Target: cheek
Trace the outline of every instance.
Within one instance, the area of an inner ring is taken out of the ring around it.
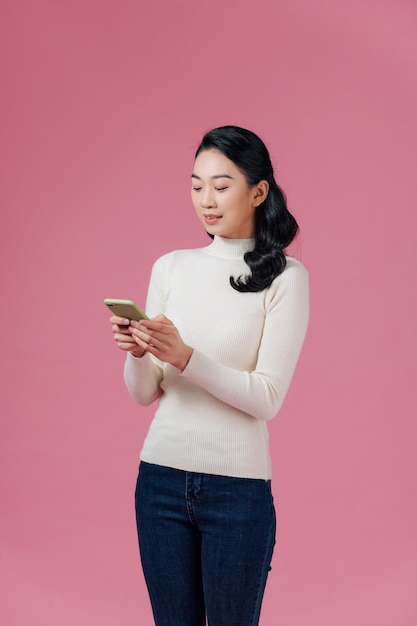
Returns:
[[[253,207],[249,206],[247,206],[245,211],[244,212],[244,219],[247,223],[248,222],[254,223],[255,217],[255,210]]]

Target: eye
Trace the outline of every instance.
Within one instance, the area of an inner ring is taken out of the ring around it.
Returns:
[[[197,192],[201,191],[201,187],[199,187],[193,186],[192,189],[193,191]]]
[[[226,187],[215,187],[215,190],[219,192],[222,192],[228,189],[227,185]]]

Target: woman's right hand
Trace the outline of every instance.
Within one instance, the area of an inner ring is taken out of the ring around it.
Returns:
[[[122,350],[131,352],[134,357],[141,357],[145,354],[145,350],[143,348],[139,347],[129,331],[130,320],[114,315],[110,317],[111,328],[113,333],[113,337],[119,348]]]

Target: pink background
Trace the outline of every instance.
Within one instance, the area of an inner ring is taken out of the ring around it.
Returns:
[[[410,0],[213,0],[209,2],[156,0],[3,0],[1,7],[2,90],[1,103],[1,396],[1,624],[6,626],[149,625],[152,619],[138,559],[133,510],[133,493],[140,447],[154,408],[140,409],[128,396],[122,380],[123,356],[112,342],[103,297],[131,297],[144,304],[150,268],[157,256],[174,248],[202,246],[209,242],[193,213],[189,193],[193,153],[204,131],[226,122],[249,127],[264,137],[303,233],[293,251],[311,271],[312,321],[294,382],[281,413],[271,424],[275,495],[279,519],[278,542],[262,614],[262,626],[413,626],[417,625],[416,396],[416,276],[417,4]]]

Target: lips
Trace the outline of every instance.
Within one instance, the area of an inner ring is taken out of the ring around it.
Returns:
[[[221,220],[221,216],[217,215],[209,214],[204,214],[203,217],[206,223],[208,224],[212,224],[216,223],[220,218]]]

